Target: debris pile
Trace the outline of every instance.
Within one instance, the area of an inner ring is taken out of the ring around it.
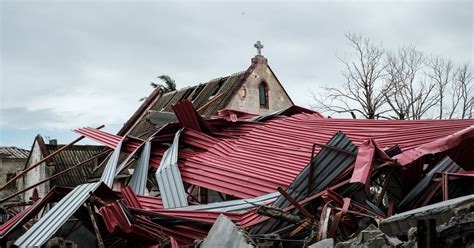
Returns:
[[[407,231],[413,226],[411,221],[397,229],[389,224],[381,224],[381,232],[376,226],[421,207],[436,203],[441,204],[468,196],[472,204],[474,168],[474,120],[431,120],[409,121],[338,119],[324,118],[320,113],[294,106],[267,116],[237,115],[230,110],[221,111],[219,116],[205,120],[194,108],[191,102],[183,101],[172,106],[177,122],[168,124],[155,130],[147,139],[110,134],[93,128],[80,128],[74,131],[111,149],[99,181],[86,183],[73,188],[57,187],[0,226],[0,237],[3,243],[14,239],[14,245],[20,247],[41,246],[54,237],[67,239],[74,228],[65,229],[64,225],[74,219],[92,233],[99,247],[151,246],[166,247],[304,247],[353,247],[354,243],[370,247],[385,246],[399,247],[410,243]],[[451,219],[452,211],[434,225],[441,226],[435,238],[454,237],[454,233],[470,232],[471,222],[461,224],[460,219]],[[128,181],[117,183],[117,175],[130,174]],[[45,215],[34,218],[46,208]]]

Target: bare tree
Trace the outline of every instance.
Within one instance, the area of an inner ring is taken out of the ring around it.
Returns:
[[[318,97],[313,94],[317,104],[313,107],[323,112],[342,113],[360,113],[364,118],[373,119],[384,113],[381,107],[385,102],[385,98],[383,92],[384,87],[378,84],[383,84],[382,79],[385,67],[383,62],[384,50],[380,47],[372,43],[369,39],[353,34],[345,34],[348,40],[350,45],[354,50],[355,58],[351,60],[339,58],[346,68],[343,74],[346,80],[345,84],[340,88],[326,86],[322,95]]]
[[[432,57],[428,63],[429,69],[427,74],[436,85],[436,92],[438,97],[439,109],[439,119],[443,119],[445,117],[443,112],[444,108],[445,99],[447,86],[453,81],[453,65],[451,61],[443,58],[437,57]]]
[[[458,68],[454,74],[454,79],[452,85],[452,95],[451,97],[452,101],[451,106],[451,110],[449,114],[450,119],[457,116],[454,115],[457,113],[460,108],[458,117],[463,119],[472,117],[473,93],[473,78],[472,74],[469,70],[469,64],[467,63]]]
[[[386,61],[386,89],[384,93],[387,103],[396,115],[391,118],[400,119],[421,119],[426,112],[438,103],[439,99],[433,90],[436,85],[433,83],[427,83],[421,72],[426,60],[422,52],[413,47],[402,47],[395,53],[388,53]]]

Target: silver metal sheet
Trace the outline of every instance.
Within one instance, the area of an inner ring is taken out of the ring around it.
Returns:
[[[254,205],[263,205],[268,204],[274,202],[280,195],[279,191],[272,193],[253,198],[234,200],[222,202],[217,202],[208,204],[196,205],[180,208],[176,210],[202,210],[224,212],[243,212],[246,210],[257,207]]]
[[[134,192],[139,195],[145,195],[146,191],[146,185],[148,173],[149,164],[151,147],[151,142],[147,141],[142,151],[139,159],[130,180],[128,185],[129,185]]]
[[[413,208],[413,204],[421,198],[422,194],[426,191],[433,179],[437,173],[445,172],[450,173],[459,173],[465,171],[461,167],[448,156],[447,156],[438,163],[435,167],[425,174],[425,176],[419,180],[419,181],[412,189],[402,200],[399,204],[399,208],[404,210],[408,210]]]
[[[78,186],[67,195],[60,201],[24,234],[13,243],[19,247],[40,247],[50,239],[58,230],[79,208],[89,197],[89,192],[94,191],[98,188],[101,182],[94,183],[84,184]]]
[[[178,157],[178,153],[179,139],[182,129],[176,133],[174,138],[173,143],[164,154],[160,162],[160,165],[155,174],[158,184],[160,191],[161,197],[163,202],[163,206],[168,209],[171,208],[183,207],[188,206],[187,197],[184,188],[180,172],[177,163]]]
[[[100,180],[101,181],[111,188],[112,188],[114,179],[116,175],[117,166],[123,141],[123,138],[118,145],[116,147],[114,151],[111,155],[108,161],[101,177]]]

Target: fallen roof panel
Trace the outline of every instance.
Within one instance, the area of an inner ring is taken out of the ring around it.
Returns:
[[[40,247],[50,239],[56,232],[76,211],[89,197],[89,192],[94,191],[101,185],[101,182],[79,185],[59,202],[25,233],[21,237],[16,240],[14,244],[19,247]]]
[[[253,198],[242,199],[238,200],[232,200],[228,201],[197,205],[188,206],[188,207],[177,208],[177,210],[200,210],[226,212],[242,212],[246,210],[258,207],[258,205],[264,205],[274,202],[280,195],[279,191],[272,193]]]
[[[274,192],[277,187],[288,187],[293,180],[309,161],[313,143],[325,144],[336,132],[343,131],[355,145],[359,145],[370,137],[383,149],[398,144],[403,151],[415,148],[462,130],[474,124],[474,120],[426,120],[406,121],[321,118],[319,114],[301,113],[288,116],[279,116],[263,122],[231,123],[227,131],[225,127],[212,135],[212,143],[207,146],[203,135],[202,143],[199,150],[194,150],[181,149],[178,162],[183,181],[237,197],[242,198],[250,198]],[[407,185],[418,182],[420,175],[413,169],[405,170]],[[152,152],[151,166],[158,167],[161,155]],[[194,135],[192,140],[196,140],[199,135]],[[186,132],[182,138],[186,140]],[[121,136],[115,136],[116,141]],[[194,146],[199,144],[194,142]]]

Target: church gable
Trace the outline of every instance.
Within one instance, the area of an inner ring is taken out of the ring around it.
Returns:
[[[267,59],[260,55],[258,55],[252,59],[254,67],[250,74],[229,101],[225,108],[261,115],[271,113],[294,105],[292,101],[275,75],[267,64]]]

